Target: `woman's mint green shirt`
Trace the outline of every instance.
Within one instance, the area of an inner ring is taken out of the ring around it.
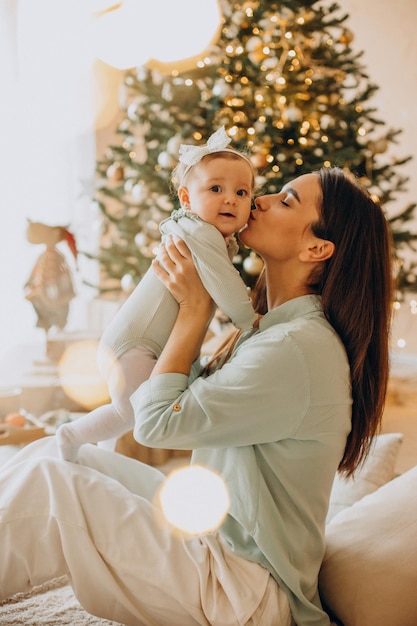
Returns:
[[[325,548],[324,528],[332,482],[343,453],[351,424],[351,399],[350,372],[346,354],[340,339],[323,315],[319,297],[310,295],[296,298],[269,312],[262,318],[258,330],[245,332],[238,342],[229,361],[208,377],[189,378],[182,374],[162,374],[144,382],[131,398],[136,417],[135,438],[144,445],[172,449],[193,449],[192,462],[210,467],[222,475],[229,489],[231,504],[229,514],[219,531],[234,552],[265,567],[288,594],[294,618],[299,626],[324,626],[330,623],[320,604],[317,587],[318,575]]]

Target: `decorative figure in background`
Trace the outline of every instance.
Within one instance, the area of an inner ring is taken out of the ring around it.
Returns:
[[[62,241],[66,241],[75,259],[77,258],[77,252],[75,238],[64,226],[51,226],[38,222],[33,222],[29,220],[26,235],[28,242],[35,244],[43,244],[47,247],[35,263],[29,278],[24,287],[25,298],[32,303],[38,318],[36,326],[45,329],[46,334],[53,326],[62,331],[66,325],[69,309],[69,304],[76,294],[73,285],[71,270],[63,254],[56,249],[56,245]]]

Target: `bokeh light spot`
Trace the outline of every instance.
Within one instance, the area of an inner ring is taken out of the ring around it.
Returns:
[[[100,374],[97,365],[97,354],[98,342],[94,340],[81,340],[72,344],[67,347],[58,364],[58,370],[61,386],[66,395],[86,409],[91,410],[103,404],[109,402],[109,395],[107,386]]]
[[[168,475],[161,488],[159,495],[159,503],[165,518],[176,530],[191,535],[202,535],[213,531],[218,528],[223,521],[228,511],[230,504],[228,489],[222,477],[213,471],[198,465],[191,465],[173,471]]]

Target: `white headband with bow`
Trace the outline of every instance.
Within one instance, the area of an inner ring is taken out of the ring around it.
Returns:
[[[179,161],[188,166],[184,174],[188,173],[189,169],[201,161],[202,158],[207,155],[218,152],[231,152],[240,156],[249,162],[249,159],[244,155],[229,149],[227,147],[231,141],[225,130],[224,126],[222,126],[210,136],[205,145],[197,146],[195,145],[181,144],[179,150]]]

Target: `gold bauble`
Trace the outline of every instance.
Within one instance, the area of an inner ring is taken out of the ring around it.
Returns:
[[[264,47],[262,46],[248,54],[248,58],[255,64],[259,64],[267,58],[268,54],[265,54],[264,49]]]
[[[384,137],[381,138],[376,140],[369,143],[369,146],[371,150],[372,150],[374,154],[381,154],[385,152],[388,148],[388,140]]]
[[[346,28],[347,29],[344,29],[339,39],[340,42],[344,44],[349,44],[353,41],[354,37],[354,35],[352,31]]]

